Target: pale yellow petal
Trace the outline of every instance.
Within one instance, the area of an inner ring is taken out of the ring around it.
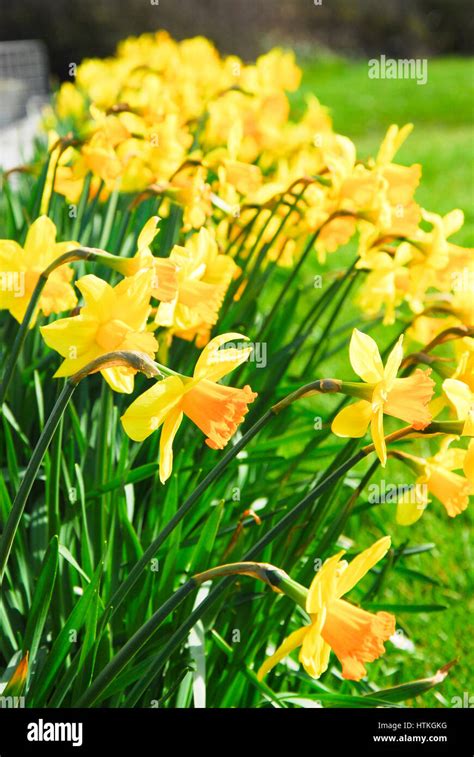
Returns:
[[[42,215],[33,222],[28,231],[24,246],[25,258],[29,266],[38,266],[44,269],[55,256],[54,252],[56,235],[56,228],[54,223],[47,216]]]
[[[183,418],[183,413],[178,405],[169,412],[164,421],[161,433],[160,442],[160,453],[159,474],[161,483],[165,483],[171,474],[173,462],[173,451],[172,447],[174,439]]]
[[[182,381],[177,377],[173,376],[155,383],[153,387],[146,391],[136,399],[132,403],[121,418],[124,429],[128,436],[136,441],[142,441],[157,429],[164,421],[167,414],[180,402],[184,388]]]
[[[444,392],[454,408],[457,415],[458,419],[463,420],[467,418],[472,402],[472,393],[466,383],[452,378],[444,380],[442,387]]]
[[[384,436],[383,417],[383,408],[378,408],[372,417],[371,426],[371,433],[376,452],[383,467],[385,467],[387,458],[386,445]]]
[[[372,416],[372,410],[371,403],[365,400],[361,400],[344,408],[337,414],[332,423],[331,428],[332,432],[337,435],[342,437],[359,438],[365,435]]]
[[[145,249],[149,248],[153,240],[158,232],[157,225],[160,220],[158,216],[152,216],[146,223],[141,231],[137,241],[137,246],[138,252]]]
[[[115,301],[114,290],[107,282],[93,274],[87,274],[79,279],[76,283],[77,288],[79,289],[83,296],[88,315],[95,318],[100,322],[110,320],[112,309]]]
[[[231,347],[220,351],[219,347],[224,344],[233,341],[239,343],[248,341],[248,338],[238,333],[232,332],[220,335],[211,340],[202,351],[199,357],[194,370],[194,378],[202,379],[204,378],[216,382],[231,371],[247,360],[251,352],[252,347]]]
[[[372,567],[382,559],[390,548],[391,540],[389,536],[384,536],[368,548],[355,557],[347,566],[340,576],[337,583],[337,597],[339,598],[351,590],[366,574]]]
[[[361,332],[357,329],[353,329],[350,345],[350,362],[355,372],[365,381],[369,383],[376,383],[380,381],[384,378],[384,373],[383,364],[377,344],[370,336]]]
[[[396,344],[390,353],[384,370],[385,386],[386,391],[390,390],[395,380],[403,358],[403,335],[401,335]]]
[[[258,679],[262,680],[269,671],[277,664],[291,653],[295,649],[299,647],[303,642],[305,636],[309,629],[309,627],[305,626],[291,633],[283,642],[273,655],[266,659],[265,661],[258,671]]]

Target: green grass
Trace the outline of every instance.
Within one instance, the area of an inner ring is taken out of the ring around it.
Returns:
[[[456,207],[462,208],[466,216],[466,225],[456,238],[461,243],[468,243],[474,236],[474,199],[472,146],[474,139],[474,59],[449,59],[428,60],[428,82],[421,86],[414,80],[368,79],[368,63],[340,60],[316,61],[305,64],[302,85],[294,99],[295,109],[300,110],[307,94],[315,94],[324,105],[328,107],[333,118],[335,130],[355,140],[359,156],[363,158],[375,152],[388,126],[392,123],[400,125],[410,122],[414,124],[414,130],[398,154],[401,163],[421,163],[423,168],[422,182],[417,195],[419,202],[431,210],[444,213]]]

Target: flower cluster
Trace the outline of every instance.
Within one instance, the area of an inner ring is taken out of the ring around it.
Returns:
[[[360,381],[336,379],[318,382],[316,392],[337,392],[356,400],[340,409],[327,427],[336,437],[363,438],[370,429],[372,441],[363,451],[376,454],[383,468],[395,460],[408,466],[417,484],[427,484],[416,502],[402,496],[397,505],[397,523],[408,526],[419,520],[431,496],[442,503],[452,518],[465,510],[474,488],[474,439],[474,407],[474,263],[472,252],[448,240],[463,225],[462,211],[454,210],[443,217],[421,208],[415,198],[422,167],[397,164],[394,157],[413,127],[391,125],[375,158],[361,161],[351,140],[334,132],[328,111],[312,96],[299,119],[293,112],[288,94],[298,88],[301,74],[292,54],[276,49],[249,65],[234,56],[222,58],[208,40],[201,38],[177,42],[163,32],[125,40],[110,60],[87,60],[78,67],[75,82],[61,85],[47,119],[49,150],[41,206],[22,241],[0,240],[0,305],[20,323],[20,337],[39,320],[43,341],[63,359],[54,376],[69,377],[98,369],[113,391],[132,395],[138,368],[123,357],[133,353],[155,364],[156,381],[130,403],[120,419],[126,435],[139,444],[159,430],[159,478],[164,485],[173,470],[173,443],[185,416],[201,431],[209,448],[221,451],[237,431],[258,395],[249,384],[234,387],[220,382],[252,356],[244,317],[261,295],[251,273],[259,267],[269,276],[277,265],[298,272],[309,250],[318,266],[352,239],[357,240],[357,258],[351,273],[363,280],[356,299],[364,315],[392,325],[401,311],[406,321],[405,333],[396,336],[384,362],[374,338],[354,328],[349,345],[350,365]],[[395,628],[395,618],[386,612],[371,613],[341,598],[388,552],[391,537],[385,536],[348,564],[339,552],[324,563],[301,602],[309,623],[294,632],[261,667],[260,678],[293,649],[301,646],[300,661],[311,676],[318,677],[327,669],[331,648],[340,660],[344,679],[358,680],[365,675],[365,663],[378,659]],[[51,199],[95,208],[107,202],[108,211],[125,196],[127,205],[144,211],[131,217],[127,248],[117,244],[118,253],[81,246],[80,242],[64,241],[48,213]],[[193,368],[176,369],[170,354],[175,345],[193,358],[192,347],[201,350]],[[72,263],[79,260],[108,267],[109,279],[84,267],[75,283]],[[398,449],[391,444],[402,437],[420,448]],[[257,316],[254,324],[264,331],[267,321]],[[170,238],[161,248],[164,227]],[[50,315],[67,315],[47,322]]]

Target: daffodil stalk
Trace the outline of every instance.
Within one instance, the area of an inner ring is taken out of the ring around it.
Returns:
[[[219,462],[202,480],[160,532],[133,567],[126,578],[119,586],[106,605],[105,612],[102,622],[105,624],[111,615],[115,613],[147,567],[151,559],[155,557],[160,547],[194,505],[214,481],[219,477],[229,464],[237,455],[270,421],[293,403],[299,399],[321,393],[336,393],[353,394],[357,391],[355,383],[341,381],[337,379],[323,379],[308,383],[290,394],[274,405],[261,416],[224,455]],[[335,480],[342,475],[366,455],[374,449],[373,445],[369,445],[335,471],[324,483]],[[386,442],[395,440],[413,431],[411,426],[400,430],[387,437]],[[317,497],[324,490],[316,487]],[[292,512],[287,515],[291,516]]]
[[[16,364],[19,355],[25,340],[30,324],[34,317],[39,299],[51,273],[61,266],[78,261],[88,261],[102,264],[113,270],[126,275],[130,272],[130,259],[117,256],[96,248],[80,247],[66,252],[57,257],[40,275],[33,291],[24,316],[17,331],[14,342],[5,363],[0,389],[0,412],[6,397]]]
[[[1,585],[13,542],[24,511],[27,500],[47,450],[68,403],[78,384],[89,375],[109,367],[126,366],[143,373],[148,377],[161,375],[157,365],[144,353],[123,351],[109,353],[96,359],[71,376],[66,379],[64,386],[45,425],[32,454],[3,530],[0,542],[0,587]]]
[[[263,550],[272,542],[311,504],[331,485],[357,463],[375,451],[375,446],[370,444],[360,450],[327,477],[322,479],[304,498],[257,542],[243,557],[243,562],[254,561]],[[153,682],[158,675],[169,656],[187,637],[190,630],[212,606],[216,603],[219,598],[230,586],[235,576],[227,575],[211,590],[207,596],[172,635],[155,657],[140,682],[136,686],[142,691]],[[108,683],[98,686],[99,676],[86,694],[77,704],[77,706],[87,706],[93,703],[107,687]],[[387,436],[385,440],[387,444],[406,437],[413,432],[412,427],[406,427]],[[165,609],[166,602],[154,615]],[[131,705],[135,704],[132,691]],[[184,590],[186,584],[177,591]],[[113,658],[109,665],[113,663],[116,658]],[[101,684],[105,683],[102,678]]]
[[[250,561],[245,561],[218,566],[190,577],[152,616],[127,642],[118,653],[105,667],[82,696],[77,703],[77,707],[87,707],[92,705],[143,646],[151,639],[161,624],[182,602],[188,595],[206,581],[211,581],[218,578],[241,575],[247,575],[263,582],[279,593],[284,593],[303,608],[306,601],[307,589],[296,582],[282,570],[270,564]]]

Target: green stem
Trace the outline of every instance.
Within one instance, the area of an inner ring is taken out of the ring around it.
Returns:
[[[254,561],[263,550],[273,541],[307,508],[329,487],[355,465],[375,450],[373,443],[363,448],[329,475],[321,480],[303,499],[257,542],[243,557],[243,561]],[[220,596],[228,589],[234,580],[234,576],[226,576],[209,593],[203,601],[187,618],[168,640],[135,688],[142,690],[151,685],[172,653],[186,638],[192,628],[202,617],[208,609],[215,605]],[[394,441],[410,433],[412,427],[406,427],[385,438],[387,442]],[[78,706],[84,705],[81,701]]]
[[[93,704],[107,689],[110,684],[122,671],[130,661],[151,638],[165,619],[176,609],[187,596],[201,584],[219,577],[226,576],[247,575],[262,581],[268,585],[285,593],[300,604],[305,602],[307,590],[291,579],[285,572],[270,564],[251,562],[241,562],[218,566],[193,576],[175,592],[129,640],[103,669],[86,692],[79,698],[76,707],[87,707]]]
[[[227,466],[251,440],[273,417],[290,404],[302,397],[317,393],[337,392],[341,382],[333,379],[324,379],[307,385],[292,393],[268,410],[241,438],[224,456],[214,468],[210,471],[167,523],[134,566],[129,574],[112,596],[106,606],[103,621],[103,626],[115,612],[136,583],[163,543],[181,521],[194,504],[214,481],[219,477]]]

